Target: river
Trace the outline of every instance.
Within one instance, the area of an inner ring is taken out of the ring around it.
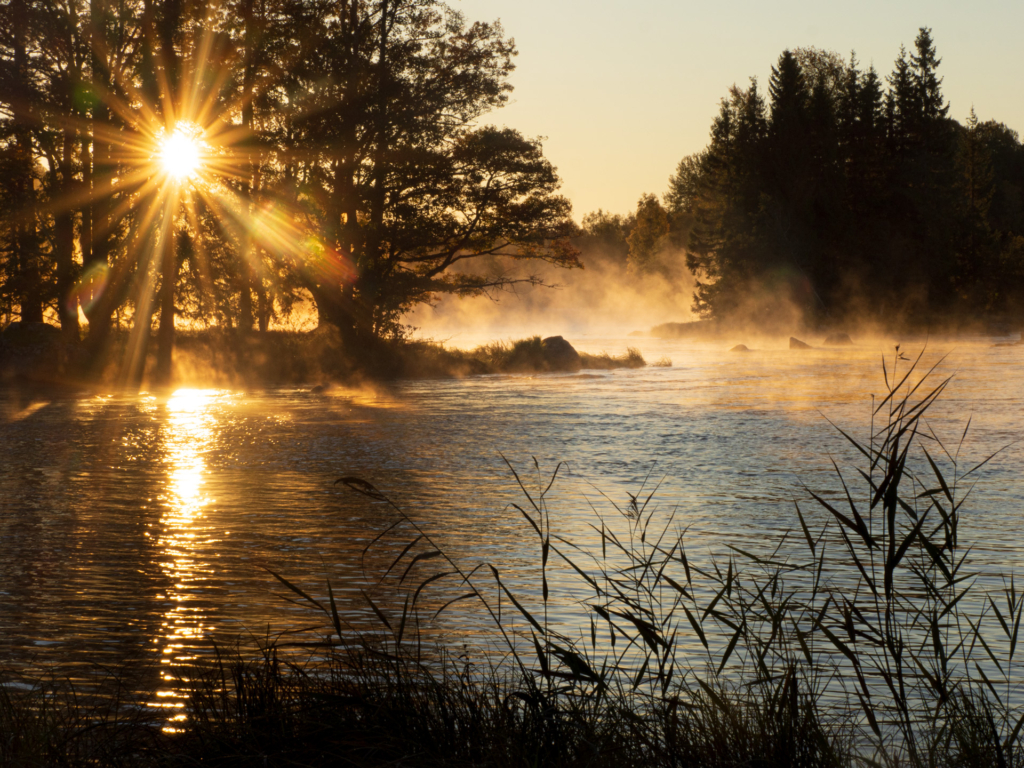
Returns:
[[[0,659],[6,671],[55,670],[81,680],[130,663],[160,671],[152,686],[153,703],[173,709],[182,706],[173,671],[218,641],[249,633],[260,636],[319,623],[314,613],[287,602],[268,568],[321,595],[328,577],[338,592],[342,613],[356,628],[373,622],[361,597],[411,534],[400,532],[363,554],[367,543],[396,519],[393,510],[334,483],[344,475],[370,481],[418,521],[458,560],[497,563],[528,596],[536,590],[537,541],[512,503],[525,501],[504,459],[519,470],[528,488],[543,487],[560,461],[565,463],[548,497],[554,530],[592,542],[591,522],[658,486],[651,504],[686,528],[690,552],[719,551],[726,544],[767,547],[797,526],[792,502],[809,498],[803,487],[835,491],[834,457],[852,482],[857,455],[828,420],[867,440],[873,395],[884,392],[882,357],[892,369],[894,351],[890,341],[863,342],[852,348],[791,351],[781,341],[747,353],[730,353],[728,343],[572,338],[580,349],[618,353],[637,345],[649,362],[670,357],[672,365],[606,372],[413,381],[360,389],[235,391],[193,388],[147,393],[96,393],[40,400],[10,391],[0,394]],[[971,418],[962,467],[1002,449],[979,473],[960,531],[984,580],[992,584],[1024,565],[1022,452],[1024,347],[995,346],[986,339],[930,342],[921,363],[925,370],[939,361],[933,380],[953,375],[951,386],[929,414],[928,427],[954,447]],[[481,632],[471,611],[455,607],[442,620],[448,631]],[[921,343],[903,345],[914,356]]]

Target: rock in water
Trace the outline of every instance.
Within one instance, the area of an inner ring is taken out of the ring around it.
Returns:
[[[0,335],[0,380],[18,380],[44,382],[57,381],[63,376],[70,351],[63,341],[60,329],[42,322],[12,322]]]
[[[750,352],[749,348],[743,344],[739,344],[728,350],[731,352]]]
[[[565,371],[577,371],[581,369],[582,365],[581,359],[578,353],[570,343],[560,336],[546,337],[541,341],[545,362],[550,370]]]
[[[812,347],[804,342],[794,337],[790,337],[789,342],[789,349],[812,349]]]
[[[853,342],[849,335],[845,333],[836,333],[828,335],[824,341],[824,344],[828,346],[839,346],[852,345]]]

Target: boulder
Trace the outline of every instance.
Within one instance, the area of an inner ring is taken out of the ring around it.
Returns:
[[[841,346],[852,345],[853,342],[849,335],[845,333],[835,333],[827,336],[823,343],[827,346]]]
[[[582,363],[580,356],[573,346],[561,336],[546,337],[541,342],[543,350],[544,358],[546,364],[550,370],[563,371],[577,371],[581,369]]]
[[[0,379],[9,380],[52,381],[62,377],[69,357],[69,350],[63,339],[60,329],[43,322],[13,322],[0,335]]]
[[[798,350],[812,349],[812,347],[806,343],[794,337],[790,337],[789,342],[789,347],[792,351],[792,349],[800,349]]]
[[[749,348],[743,344],[739,344],[728,350],[731,352],[750,352]]]

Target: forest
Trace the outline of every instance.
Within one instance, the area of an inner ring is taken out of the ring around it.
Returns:
[[[646,193],[628,216],[593,211],[578,225],[539,140],[486,123],[486,116],[508,102],[516,48],[498,23],[471,22],[438,0],[126,0],[6,0],[0,7],[0,321],[59,324],[65,342],[85,350],[80,358],[100,367],[116,335],[131,337],[122,361],[138,378],[150,357],[167,377],[177,329],[217,329],[244,336],[266,331],[301,308],[320,327],[334,328],[349,356],[410,332],[402,316],[418,304],[551,282],[539,261],[570,268],[618,263],[617,275],[641,285],[649,273],[662,273],[680,286],[679,307],[709,318],[786,331],[795,325],[834,326],[867,320],[889,327],[935,327],[980,320],[1014,321],[1024,308],[1024,149],[1015,130],[969,111],[962,124],[949,115],[931,31],[921,27],[911,52],[901,48],[889,76],[816,47],[783,51],[763,92],[755,77],[723,98],[705,149],[681,160],[663,197]],[[195,148],[197,166],[179,174],[164,157],[177,140]]]
[[[994,120],[980,121],[971,108],[962,124],[950,116],[938,72],[941,61],[929,28],[920,28],[911,53],[901,47],[892,72],[883,79],[871,66],[865,72],[852,55],[848,62],[836,53],[810,48],[783,51],[772,70],[766,94],[753,77],[747,88],[731,87],[713,121],[707,148],[680,161],[663,199],[644,194],[634,214],[624,217],[599,212],[583,219],[587,238],[616,248],[635,270],[664,269],[667,254],[682,254],[695,279],[692,309],[702,317],[726,319],[784,331],[799,321],[812,325],[837,325],[867,321],[885,327],[953,327],[979,320],[1017,322],[1024,307],[1024,151],[1017,132]]]

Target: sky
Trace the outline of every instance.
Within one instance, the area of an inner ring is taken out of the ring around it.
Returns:
[[[919,27],[930,26],[942,64],[939,69],[951,116],[962,122],[973,105],[980,120],[995,119],[1024,133],[1024,0],[810,2],[806,0],[687,2],[664,0],[448,0],[470,20],[501,21],[506,35],[515,38],[518,50],[511,103],[483,120],[545,138],[545,154],[557,167],[576,219],[598,208],[617,213],[632,211],[641,193],[663,194],[679,160],[706,147],[711,121],[731,84],[746,85],[752,75],[766,89],[771,67],[785,48],[812,46],[848,55],[853,49],[864,70],[872,63],[883,77],[890,73],[901,43],[911,50]]]

